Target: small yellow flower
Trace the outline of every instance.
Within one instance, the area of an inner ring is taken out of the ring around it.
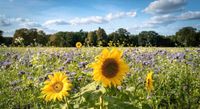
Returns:
[[[49,75],[48,78],[50,79],[44,82],[45,86],[41,89],[43,91],[41,92],[43,95],[43,97],[47,102],[53,100],[55,101],[56,99],[60,101],[63,100],[64,97],[69,95],[70,94],[66,91],[69,91],[71,88],[71,84],[68,80],[68,78],[65,74],[64,72],[55,72],[54,75]]]
[[[153,89],[153,81],[152,76],[153,72],[151,71],[147,74],[146,79],[146,88],[149,94]]]
[[[96,62],[92,63],[92,65],[91,65],[94,70],[93,73],[93,79],[98,82],[101,82],[105,88],[106,87],[108,86],[111,87],[111,85],[114,85],[114,87],[121,85],[121,81],[123,80],[124,75],[128,72],[129,68],[127,64],[121,59],[123,53],[115,48],[110,51],[108,49],[104,49],[100,55],[96,57]]]
[[[81,42],[77,42],[76,44],[76,48],[81,48],[82,47],[82,43]]]

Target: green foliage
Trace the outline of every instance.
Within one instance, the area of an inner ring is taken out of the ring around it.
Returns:
[[[3,42],[3,32],[4,31],[0,30],[0,46]]]
[[[88,32],[84,32],[82,29],[78,32],[74,32],[62,31],[52,34],[47,35],[41,30],[37,31],[39,30],[33,28],[31,29],[23,28],[16,30],[13,38],[12,45],[19,46],[46,46],[67,47],[75,47],[76,42],[81,42],[83,45],[88,46],[101,46],[105,47],[107,46],[111,46],[111,42],[112,42],[112,46],[122,47],[135,46],[146,46],[167,47],[178,47],[182,46],[189,47],[187,46],[195,47],[200,46],[200,31],[197,31],[197,29],[192,27],[184,27],[177,32],[176,31],[176,35],[165,36],[161,35],[154,31],[143,31],[138,34],[139,35],[130,34],[126,29],[122,28],[120,28],[116,31],[109,34],[106,34],[105,30],[104,29],[99,27],[97,30],[92,31]],[[0,41],[1,45],[3,43],[8,46],[11,45],[10,40],[6,39],[4,39],[3,35],[3,31],[0,31]],[[14,43],[17,38],[23,38],[23,44],[19,43]]]
[[[97,31],[96,29],[97,43],[98,45],[103,46],[107,46],[107,35],[104,29],[99,27]]]
[[[92,31],[87,34],[87,38],[85,40],[86,44],[90,46],[96,46],[97,44],[97,36],[95,32]]]
[[[36,46],[37,46],[37,44],[45,45],[47,41],[46,35],[45,34],[42,30],[38,31],[38,30],[33,28],[31,29],[22,28],[17,30],[16,29],[13,39],[13,41],[14,43],[17,38],[22,38],[24,40],[23,43],[25,46],[31,45]]]
[[[190,27],[185,27],[181,29],[177,32],[176,33],[176,38],[178,42],[182,45],[186,47],[187,45],[187,47],[190,46],[198,46],[199,42],[198,41],[198,37],[199,37],[196,31],[196,28]]]
[[[49,43],[51,46],[64,47],[74,47],[77,41],[78,42],[82,42],[83,44],[84,40],[83,40],[85,37],[85,33],[81,31],[79,32],[58,32],[54,34],[49,37]]]
[[[153,31],[141,31],[143,32],[139,33],[138,42],[140,46],[154,46],[158,45],[158,40],[160,36],[159,35],[159,34]]]
[[[55,34],[50,36],[49,39],[49,43],[51,46],[55,46],[60,47],[64,46],[64,42],[65,44],[64,40],[65,42],[64,37],[62,34],[64,32],[59,32]]]
[[[13,41],[13,37],[3,37],[3,43],[7,46],[11,46]]]

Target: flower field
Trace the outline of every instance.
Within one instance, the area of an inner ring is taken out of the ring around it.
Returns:
[[[36,109],[49,109],[53,108],[74,109],[153,109],[172,109],[176,108],[187,109],[200,109],[200,48],[171,48],[135,47],[114,48],[110,47],[106,48],[99,47],[89,48],[55,48],[51,47],[44,48],[2,47],[0,50],[0,109],[7,109],[11,108],[20,109],[27,109],[31,108]]]

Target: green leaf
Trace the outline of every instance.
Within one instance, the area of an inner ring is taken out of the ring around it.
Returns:
[[[150,105],[149,107],[149,104],[147,104],[143,103],[142,105],[142,109],[152,109]]]

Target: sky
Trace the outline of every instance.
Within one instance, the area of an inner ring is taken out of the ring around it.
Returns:
[[[0,30],[4,30],[4,36],[12,36],[16,29],[25,28],[36,28],[42,30],[48,34],[52,34],[61,31],[79,31],[83,28],[83,31],[93,31],[101,27],[108,33],[114,32],[119,28],[124,28],[128,30],[131,34],[137,34],[142,31],[147,31],[152,30],[157,32],[163,35],[172,35],[181,28],[187,26],[192,26],[200,30],[200,0],[0,0]]]

